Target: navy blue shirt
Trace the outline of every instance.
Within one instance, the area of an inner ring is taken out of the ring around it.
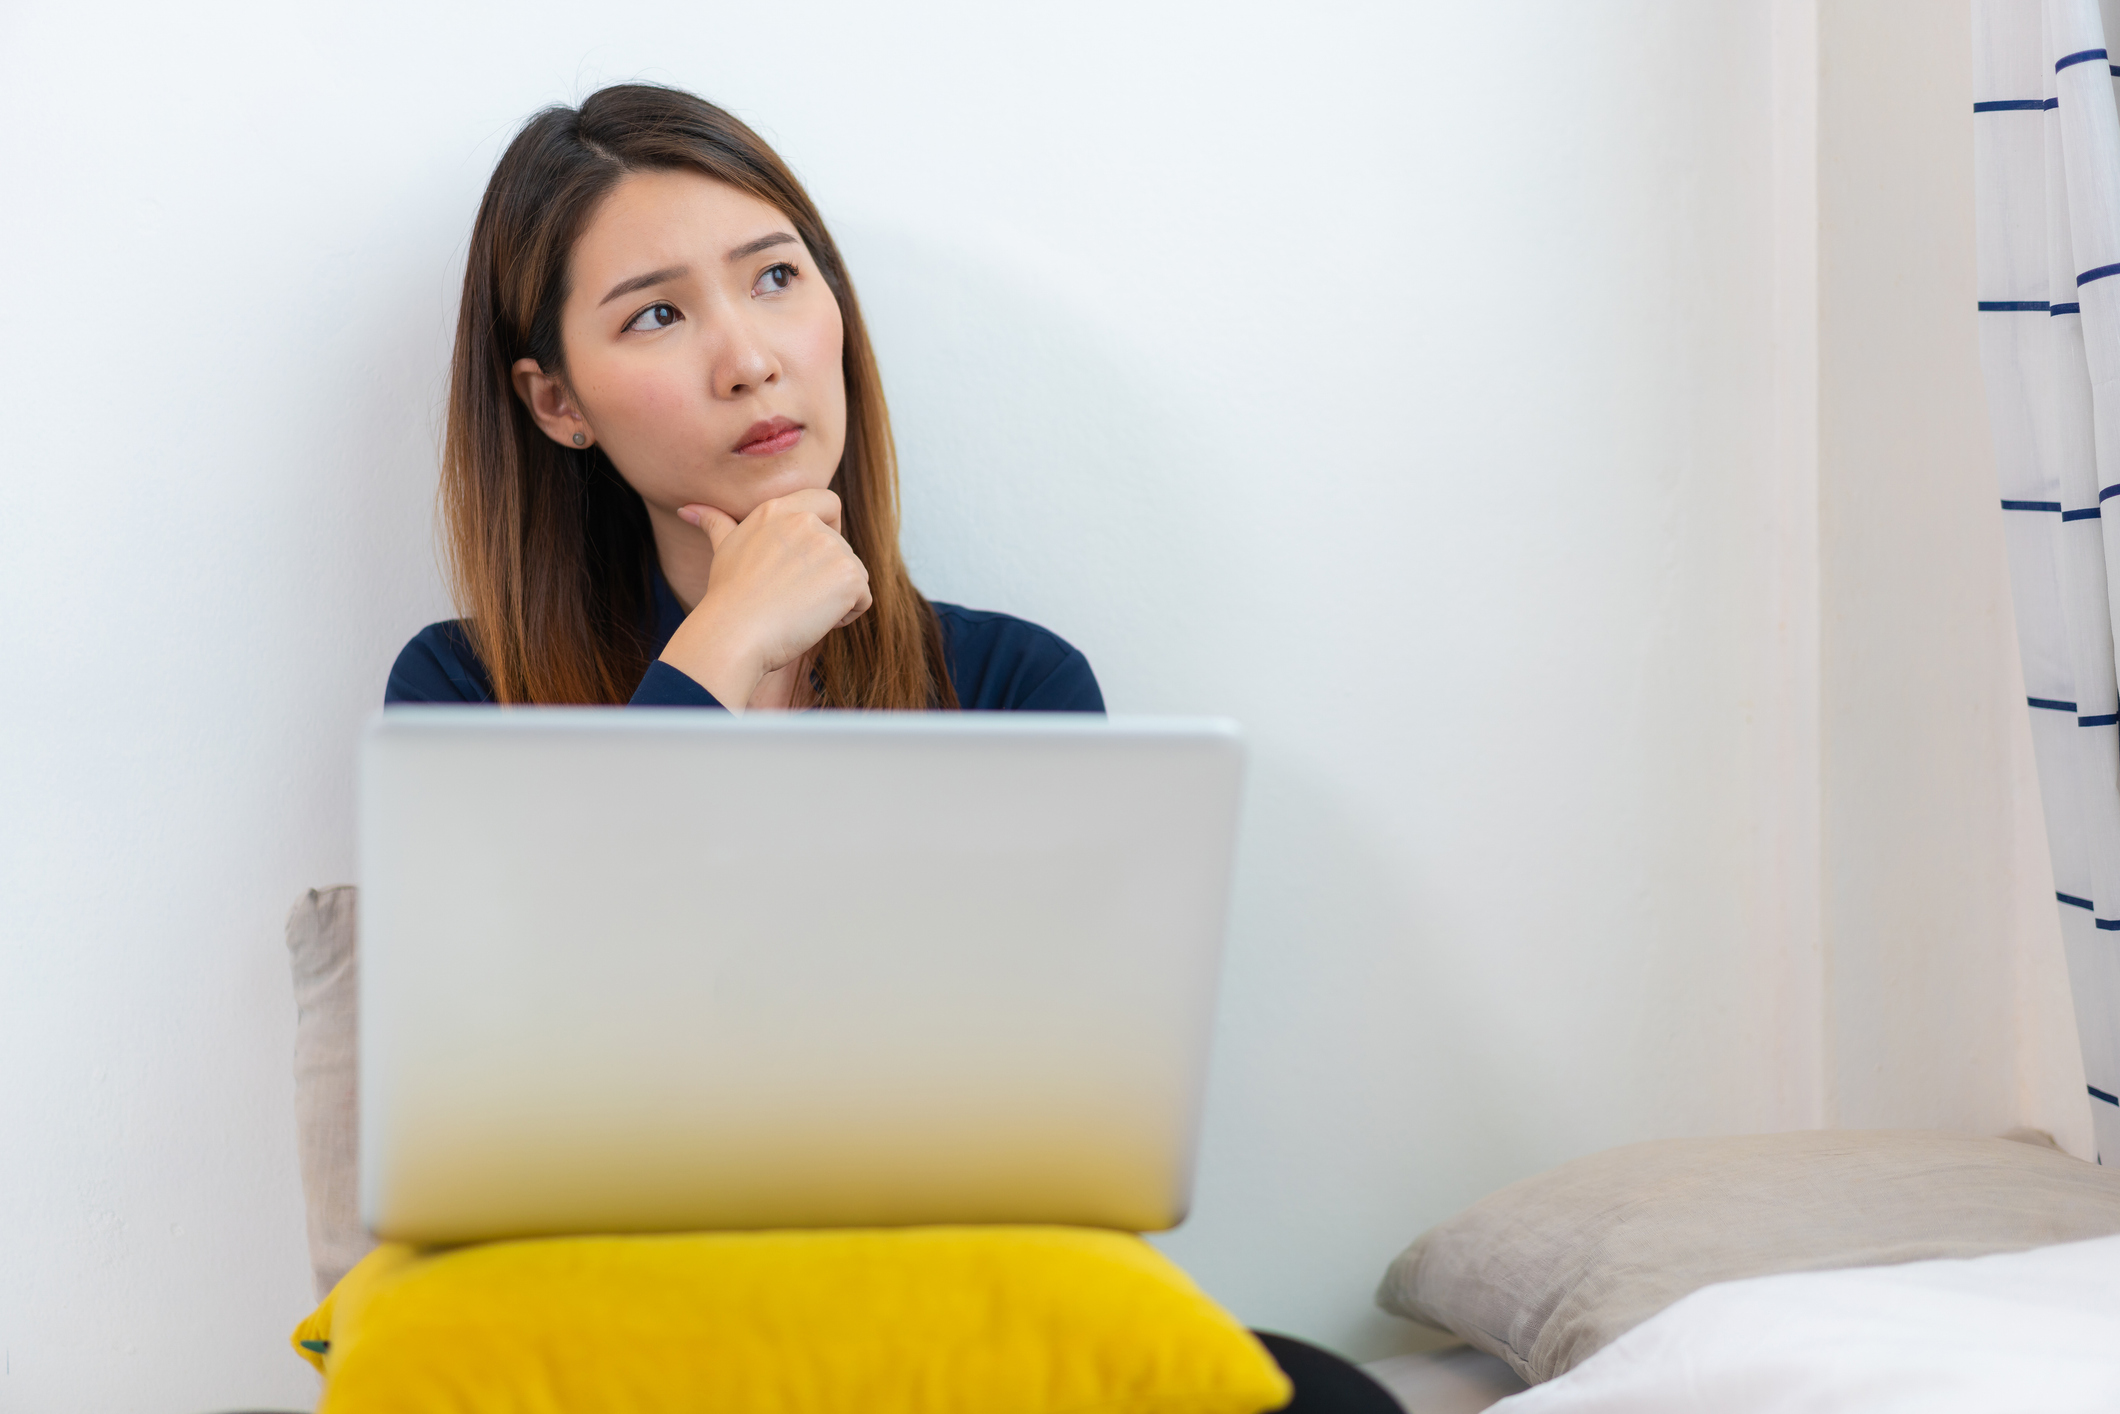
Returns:
[[[1085,656],[1049,630],[1010,616],[937,602],[945,662],[961,707],[967,710],[1058,711],[1104,712],[1101,693]],[[482,703],[494,700],[490,680],[461,620],[450,620],[423,628],[398,655],[387,682],[385,703]],[[651,663],[628,705],[722,708],[712,694],[682,671],[658,660]],[[652,653],[659,654],[686,615],[659,572],[654,577]]]

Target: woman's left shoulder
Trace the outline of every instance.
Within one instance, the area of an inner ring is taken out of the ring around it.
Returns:
[[[1058,635],[1037,624],[1007,614],[934,601],[933,605],[942,629],[944,653],[961,708],[968,710],[1104,712],[1102,694],[1086,657]]]

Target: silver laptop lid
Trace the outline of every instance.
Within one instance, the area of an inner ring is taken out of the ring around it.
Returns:
[[[1229,722],[1016,714],[775,714],[447,707],[389,709],[368,727],[361,756],[360,1114],[362,1215],[380,1237],[427,1243],[549,1233],[966,1222],[1049,1222],[1156,1231],[1186,1212],[1224,925],[1241,770],[1241,742]]]

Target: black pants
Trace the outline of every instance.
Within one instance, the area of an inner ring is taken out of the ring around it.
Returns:
[[[1294,1386],[1294,1396],[1279,1414],[1404,1414],[1399,1403],[1381,1386],[1352,1363],[1306,1342],[1269,1332],[1255,1331],[1254,1335],[1262,1342]]]

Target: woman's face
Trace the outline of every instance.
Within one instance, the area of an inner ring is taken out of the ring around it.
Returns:
[[[668,522],[680,506],[703,502],[741,521],[760,503],[795,491],[828,487],[841,458],[846,420],[841,311],[791,222],[771,205],[696,172],[671,170],[630,174],[610,193],[575,246],[561,328],[566,369],[564,384],[526,358],[514,365],[515,385],[545,431],[564,445],[599,444],[658,521]]]

